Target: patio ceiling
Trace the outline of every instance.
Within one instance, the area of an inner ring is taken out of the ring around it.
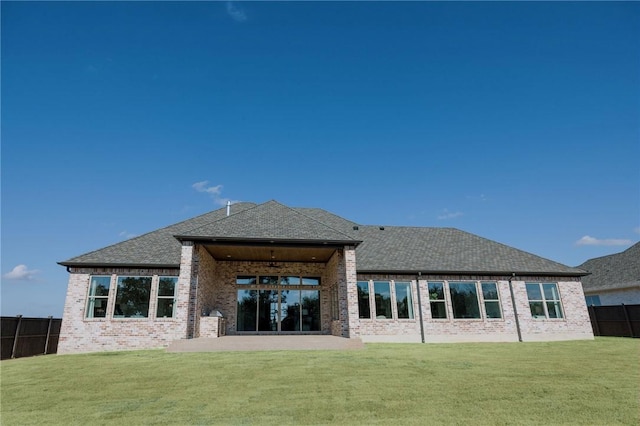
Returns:
[[[276,262],[327,262],[337,249],[330,247],[290,247],[258,246],[226,245],[203,245],[215,260],[220,261],[253,261]]]

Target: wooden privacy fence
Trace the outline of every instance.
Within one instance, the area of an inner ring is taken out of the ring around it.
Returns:
[[[2,359],[25,357],[46,354],[56,354],[62,319],[50,317],[46,318],[26,318],[19,315],[15,317],[0,317],[0,333],[1,343],[0,350]]]
[[[640,337],[640,304],[632,305],[623,305],[601,306],[589,306],[588,308],[593,330],[596,336]]]

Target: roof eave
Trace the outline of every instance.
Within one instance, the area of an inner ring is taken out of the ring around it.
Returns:
[[[337,246],[342,246],[349,245],[356,246],[363,242],[360,240],[341,240],[319,239],[292,239],[270,238],[249,238],[227,237],[197,236],[179,235],[173,235],[179,242],[190,241],[201,243],[209,243],[229,245],[231,244],[252,245],[257,245],[261,246],[268,245],[275,245],[312,246],[316,247]]]
[[[62,262],[56,262],[60,265],[68,268],[73,267],[96,268],[133,268],[156,269],[179,269],[181,264],[154,264],[132,263],[115,263],[93,262],[78,262],[64,261]]]
[[[357,273],[366,274],[382,274],[429,275],[486,275],[509,276],[515,276],[516,278],[519,276],[537,276],[560,277],[581,277],[589,274],[588,273],[568,272],[558,272],[546,271],[542,272],[532,271],[488,271],[456,270],[431,270],[427,269],[411,270],[373,270],[357,269]]]

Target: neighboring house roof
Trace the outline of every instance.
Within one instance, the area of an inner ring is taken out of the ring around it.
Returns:
[[[588,260],[578,267],[591,273],[591,275],[585,276],[582,280],[583,287],[585,292],[608,291],[631,288],[640,287],[640,241],[634,245],[622,252],[606,256],[595,258]]]
[[[363,226],[321,209],[313,208],[291,208],[272,200],[263,204],[239,203],[231,206],[231,215],[227,216],[224,208],[149,233],[126,241],[61,262],[64,266],[119,266],[176,267],[180,264],[181,244],[178,240],[214,241],[268,241],[308,243],[319,242],[356,245],[356,267],[358,272],[465,273],[480,273],[582,276],[584,272],[463,231],[451,228],[443,228],[380,226]]]

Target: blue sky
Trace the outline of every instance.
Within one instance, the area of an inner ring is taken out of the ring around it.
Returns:
[[[362,224],[456,227],[575,267],[591,257],[623,251],[640,238],[640,4],[635,2],[348,2],[2,2],[2,111],[2,284],[2,315],[61,316],[68,276],[56,262],[207,212],[231,200],[262,202],[274,199],[291,206],[320,207]]]

